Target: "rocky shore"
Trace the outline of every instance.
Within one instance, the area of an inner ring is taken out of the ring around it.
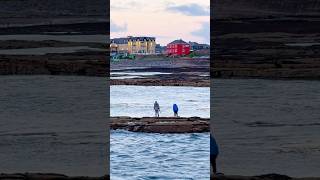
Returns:
[[[154,58],[147,58],[132,60],[122,60],[118,62],[110,62],[111,76],[110,85],[129,85],[158,86],[181,86],[204,87],[210,87],[210,79],[209,75],[210,61],[209,59],[190,59],[186,60],[177,58],[168,58],[164,56]],[[122,78],[118,75],[115,76],[113,73],[117,73],[121,74],[130,73],[137,74],[142,73],[151,73],[151,75],[136,75],[140,77],[130,78]]]
[[[36,48],[40,48],[87,47],[92,48],[105,49],[106,44],[100,43],[94,43],[51,40],[34,41],[30,40],[0,40],[0,45],[2,45],[0,49],[0,75],[69,75],[92,76],[102,76],[109,77],[109,72],[124,73],[131,72],[138,73],[161,73],[153,75],[144,75],[138,78],[113,78],[112,74],[110,82],[111,85],[125,85],[166,86],[182,86],[205,87],[210,87],[209,69],[210,63],[209,59],[189,59],[169,58],[164,56],[150,57],[140,57],[135,60],[123,60],[115,62],[107,60],[107,51],[96,51],[85,49],[80,51],[42,54],[37,54],[39,52],[34,52],[35,54],[1,54],[1,50],[20,50]]]
[[[15,57],[4,55],[0,55],[0,75],[72,75],[95,76],[108,76],[108,62],[104,60],[104,54],[92,52],[90,53],[73,53],[61,55],[57,54],[53,54],[51,57],[45,56],[15,56]]]
[[[109,10],[107,10],[110,4],[106,1],[74,0],[46,0],[40,2],[36,0],[20,1],[22,0],[2,0],[0,8],[0,28],[8,28],[3,30],[5,31],[0,30],[0,34],[16,34],[20,33],[27,34],[33,33],[33,34],[45,32],[57,32],[61,31],[66,32],[82,32],[86,31],[92,34],[98,32],[104,34],[108,34],[108,19]],[[75,26],[70,24],[78,24]],[[15,27],[20,28],[15,30]]]
[[[130,131],[134,132],[157,133],[201,133],[210,131],[210,119],[195,117],[184,118],[182,117],[144,117],[140,118],[124,117],[111,117],[110,128],[114,130],[121,129]]]
[[[175,78],[170,79],[156,78],[144,78],[124,79],[115,79],[117,80],[111,79],[110,81],[110,85],[134,85],[153,86],[183,86],[202,87],[208,87],[210,86],[210,82],[209,78],[206,79],[202,78],[198,77],[200,78],[184,78],[178,79],[180,78],[174,79]]]
[[[61,174],[49,173],[23,173],[7,174],[3,173],[1,174],[0,175],[0,180],[109,180],[110,178],[109,176],[97,177],[83,177],[85,176],[77,177],[72,177]]]
[[[216,27],[212,37],[214,42],[215,50],[212,55],[214,59],[211,63],[211,77],[218,78],[254,78],[277,79],[309,79],[320,80],[320,63],[319,59],[320,43],[318,40],[320,37],[320,18],[316,17],[310,19],[302,17],[286,18],[274,18],[262,17],[264,18],[244,19],[220,19],[215,21],[213,26]]]
[[[214,0],[212,8],[212,13],[214,10],[214,16],[211,16],[212,20],[210,24],[214,27],[211,33],[211,38],[214,51],[211,52],[211,56],[215,58],[211,63],[211,77],[218,78],[254,78],[277,79],[307,79],[320,80],[320,63],[319,59],[320,45],[320,12],[320,1],[316,0],[310,0],[305,2],[286,0],[272,0],[268,1],[260,0],[242,0],[236,1],[228,0],[220,1]]]
[[[48,40],[37,41],[19,40],[0,40],[0,50],[11,49],[20,50],[18,49],[32,48],[51,47],[74,47],[81,46],[86,47],[106,49],[107,47],[107,45],[102,43],[92,42],[71,42],[71,39],[68,43],[68,41]]]

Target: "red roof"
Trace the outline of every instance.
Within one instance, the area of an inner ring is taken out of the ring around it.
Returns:
[[[189,44],[181,39],[178,40],[175,40],[169,43],[170,44]]]

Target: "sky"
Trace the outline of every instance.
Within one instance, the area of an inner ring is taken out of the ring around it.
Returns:
[[[201,43],[210,43],[210,0],[110,0],[111,18],[110,27],[111,38],[125,37],[130,36],[147,36],[156,37],[156,42],[162,45],[165,45],[176,39],[182,39],[185,41],[195,41]]]

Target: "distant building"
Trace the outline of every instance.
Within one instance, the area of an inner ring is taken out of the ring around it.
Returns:
[[[115,56],[118,52],[118,45],[114,43],[110,43],[110,54],[111,56]]]
[[[115,39],[111,39],[110,48],[111,53],[128,53],[128,42],[127,38],[113,38]]]
[[[210,45],[206,44],[200,44],[196,42],[193,42],[189,41],[189,42],[191,49],[191,50],[196,51],[197,50],[201,50],[210,49]]]
[[[130,54],[155,54],[155,49],[156,45],[155,38],[153,37],[135,37],[129,36],[128,39],[128,50]]]
[[[111,39],[110,49],[112,50],[116,50],[119,53],[123,53],[123,52],[131,54],[155,54],[156,52],[155,47],[156,49],[156,39],[153,37],[137,37],[129,36],[125,38],[117,38]]]
[[[156,49],[155,47],[156,54],[164,54],[165,52],[165,48],[166,50],[165,46],[161,46],[160,44],[156,44]]]
[[[176,40],[170,43],[166,46],[166,51],[168,55],[178,56],[182,56],[190,54],[190,45],[181,39],[177,40]]]

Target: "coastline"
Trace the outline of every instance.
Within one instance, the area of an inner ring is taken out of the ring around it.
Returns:
[[[230,15],[221,12],[217,12],[218,17],[212,23],[215,29],[213,29],[211,39],[214,43],[214,51],[210,54],[215,58],[211,63],[211,77],[216,78],[248,78],[271,79],[295,79],[320,80],[320,66],[319,55],[320,45],[318,40],[320,36],[319,34],[320,30],[320,19],[318,15],[311,15],[307,16],[299,15],[285,15],[271,16],[258,14],[247,16],[234,16],[231,11],[233,6],[225,9]],[[239,4],[248,2],[239,0]]]
[[[141,57],[135,60],[124,60],[117,62],[111,62],[106,58],[108,51],[99,52],[91,51],[85,51],[70,53],[38,55],[0,55],[0,74],[5,75],[12,75],[16,74],[25,75],[41,74],[68,75],[109,76],[108,66],[112,70],[121,68],[132,68],[132,71],[139,72],[134,68],[156,69],[161,72],[168,71],[174,72],[183,71],[188,73],[195,72],[206,72],[210,71],[211,78],[250,78],[273,79],[284,79],[289,80],[293,79],[320,80],[320,64],[318,56],[320,45],[315,39],[319,38],[319,28],[315,28],[314,24],[320,24],[320,17],[311,15],[312,21],[303,16],[285,16],[281,17],[231,18],[218,18],[213,23],[217,30],[213,30],[212,40],[216,43],[213,44],[214,50],[211,55],[213,58],[206,60],[199,60],[173,59],[165,57]],[[91,48],[102,48],[106,45],[102,43],[70,42],[47,40],[41,41],[24,41],[2,40],[0,43],[6,46],[1,49],[15,49],[47,47],[65,47],[88,46]],[[142,80],[137,78],[130,79],[131,82],[124,80],[112,80],[110,84],[133,85],[145,85],[157,84],[161,81],[160,85],[198,86],[208,86],[208,82],[193,83],[201,81],[201,78],[188,78],[185,74],[180,76],[172,76],[172,79],[178,79],[177,82],[160,77],[160,76]],[[53,29],[51,35],[67,35],[71,36],[80,34],[67,33],[73,31],[78,32],[77,29],[87,27],[87,23],[65,25],[61,24],[47,25],[40,29],[36,26],[29,26],[31,32],[38,30],[38,35]],[[7,35],[10,29],[10,34],[20,34],[26,28],[18,27],[0,28],[0,34]],[[95,22],[82,32],[81,35],[94,34],[101,34],[101,31],[93,32],[96,27],[105,25],[103,23]],[[56,34],[55,29],[65,29],[66,34]],[[58,73],[56,66],[67,66]],[[37,66],[37,70],[29,70],[33,66]],[[243,28],[233,29],[236,25]],[[97,59],[104,64],[96,63]],[[306,26],[300,26],[301,22]],[[42,64],[49,64],[48,67]],[[55,64],[53,68],[50,64]]]
[[[116,79],[118,80],[111,79],[110,81],[110,85],[134,85],[153,86],[182,86],[201,87],[210,87],[210,83],[209,79],[194,78],[186,79],[164,79],[160,77],[158,78],[143,78],[129,79]]]
[[[108,66],[115,66],[105,59],[105,52],[80,52],[59,54],[37,55],[0,55],[0,75],[74,75],[89,76],[103,76],[107,77],[109,74]],[[319,62],[313,61],[303,63],[291,64],[282,63],[281,67],[276,67],[276,65],[271,63],[260,64],[256,63],[241,64],[242,61],[235,61],[229,60],[224,62],[216,60],[211,67],[210,78],[223,79],[256,79],[289,80],[320,80],[320,66]],[[150,76],[146,78],[118,79],[111,79],[111,85],[151,85],[155,84],[159,85],[188,86],[205,87],[209,86],[209,77],[204,77],[192,72],[202,72],[206,69],[202,67],[196,68],[192,65],[189,67],[176,67],[168,68],[168,63],[173,61],[156,60],[150,63],[157,63],[156,67],[151,66],[132,65],[125,68],[120,66],[121,71],[116,72],[126,71],[139,72],[147,71],[168,72],[173,72],[173,76],[164,75]],[[136,68],[145,68],[140,70]],[[141,62],[152,61],[146,60]],[[179,60],[182,61],[189,61],[187,60]],[[174,61],[178,61],[176,58]],[[115,71],[111,69],[111,72]]]

